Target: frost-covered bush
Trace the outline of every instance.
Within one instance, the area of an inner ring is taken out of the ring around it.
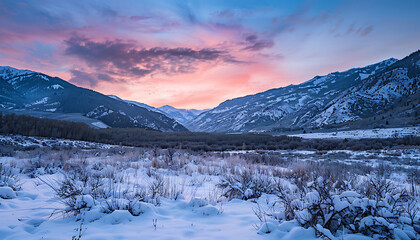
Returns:
[[[342,231],[356,233],[361,233],[368,236],[381,239],[386,239],[393,238],[397,235],[406,237],[406,239],[414,239],[419,232],[420,228],[418,203],[415,202],[419,200],[418,195],[411,195],[403,189],[399,189],[392,185],[389,181],[379,180],[375,177],[370,179],[368,183],[360,186],[351,186],[351,183],[347,183],[347,190],[337,186],[339,182],[334,182],[330,179],[319,177],[314,181],[310,182],[302,189],[296,188],[290,190],[283,186],[278,188],[278,194],[279,202],[282,206],[285,220],[296,219],[299,224],[306,228],[310,227],[315,229],[316,233],[321,237],[328,239],[333,239],[333,236]]]
[[[272,177],[265,175],[257,173],[252,174],[250,171],[245,170],[240,173],[236,175],[228,174],[222,177],[220,182],[217,186],[223,190],[223,196],[229,199],[237,198],[247,200],[247,199],[256,198],[260,197],[263,193],[272,193],[274,189],[274,182]]]
[[[0,187],[8,187],[16,191],[20,190],[21,186],[19,183],[19,173],[20,169],[16,167],[13,163],[0,163]]]
[[[73,163],[68,167],[67,171],[61,171],[62,175],[61,179],[54,182],[49,182],[39,178],[52,187],[56,194],[67,207],[61,211],[68,214],[76,215],[78,220],[85,216],[93,216],[86,212],[96,212],[99,214],[109,214],[120,210],[128,211],[131,215],[136,216],[144,212],[148,208],[146,204],[159,205],[161,196],[176,199],[181,196],[181,192],[178,192],[179,188],[169,182],[163,177],[158,174],[152,175],[154,180],[142,185],[129,182],[124,170],[111,166],[98,163],[92,164],[88,164],[83,161],[77,163]]]
[[[101,176],[85,173],[87,174],[81,175],[73,174],[69,174],[63,173],[63,179],[54,183],[47,183],[52,187],[56,194],[66,206],[63,212],[70,213],[77,215],[77,214],[86,209],[89,209],[95,205],[95,199],[106,197],[108,193],[104,187],[104,182]]]
[[[25,168],[24,166],[23,172],[27,174],[30,178],[35,178],[42,175],[49,174],[53,174],[63,167],[63,162],[61,161],[43,157],[44,158],[38,157],[37,158],[33,158],[26,161]]]
[[[117,188],[112,189],[109,198],[102,199],[101,204],[102,204],[102,208],[105,213],[111,213],[117,210],[126,210],[132,214],[133,216],[137,216],[144,212],[144,207],[145,209],[144,203],[147,199],[146,192],[142,189],[126,189],[122,190]]]

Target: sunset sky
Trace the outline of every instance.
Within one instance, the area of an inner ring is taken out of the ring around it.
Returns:
[[[130,1],[88,1],[84,0],[66,1],[36,1],[0,0],[0,66],[10,66],[22,69],[29,69],[60,77],[82,87],[90,88],[105,94],[113,94],[123,98],[142,102],[157,107],[167,104],[181,108],[212,108],[225,100],[270,89],[303,82],[315,76],[370,64],[392,57],[401,58],[420,48],[420,1],[368,1],[364,0],[354,1],[219,1],[215,0],[201,1],[170,0]]]

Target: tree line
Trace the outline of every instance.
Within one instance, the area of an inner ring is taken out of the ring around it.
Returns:
[[[109,144],[143,147],[170,148],[188,149],[198,151],[254,150],[275,150],[298,149],[329,150],[339,149],[358,150],[380,149],[401,146],[420,146],[420,137],[412,136],[407,136],[403,138],[377,139],[352,139],[334,140],[328,139],[316,140],[285,136],[274,136],[262,134],[233,134],[211,133],[185,132],[162,132],[148,129],[134,128],[119,128],[97,129],[92,128],[84,123],[40,118],[22,115],[8,114],[3,116],[0,111],[0,134],[17,134],[27,136],[35,136],[57,138],[97,142]]]

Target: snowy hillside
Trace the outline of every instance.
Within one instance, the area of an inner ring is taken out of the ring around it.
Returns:
[[[185,109],[180,109],[167,105],[157,108],[155,108],[146,104],[140,102],[129,100],[125,100],[120,98],[120,97],[113,95],[107,95],[110,97],[114,99],[145,108],[151,111],[153,111],[161,113],[171,118],[184,125],[184,126],[200,114],[206,111],[208,110]]]
[[[317,76],[310,80],[298,85],[291,85],[283,88],[273,89],[260,93],[225,101],[215,108],[210,110],[199,116],[188,124],[187,127],[192,130],[212,132],[259,132],[270,131],[277,128],[287,128],[316,127],[321,126],[324,120],[318,120],[314,124],[314,119],[318,119],[332,111],[327,108],[335,98],[336,99],[351,88],[356,86],[364,82],[372,76],[379,74],[398,60],[394,59],[389,59],[382,62],[361,68],[356,68],[343,72],[336,72],[323,76]],[[326,117],[327,121],[333,122],[357,119],[357,116],[350,112],[345,115],[347,110],[342,110],[343,114],[337,114],[334,120],[329,120],[330,115]]]
[[[401,99],[406,99],[415,94],[419,91],[420,83],[420,67],[416,64],[420,57],[420,52],[417,52],[404,59],[399,63],[380,73],[373,75],[357,85],[349,89],[332,101],[328,105],[322,112],[317,114],[313,119],[314,126],[320,126],[348,121],[361,119],[365,117],[375,115],[388,109]],[[412,61],[412,64],[404,65],[399,64],[408,60]],[[414,74],[409,74],[411,72]]]
[[[191,130],[213,132],[274,132],[278,130],[293,130],[319,128],[323,128],[332,124],[340,124],[372,117],[385,112],[401,101],[406,101],[407,105],[414,102],[409,99],[418,94],[419,78],[419,51],[401,60],[391,59],[361,68],[356,68],[343,72],[337,72],[322,76],[317,76],[307,82],[297,85],[292,85],[282,88],[269,90],[265,92],[225,101],[215,108],[210,110],[188,123],[187,127]],[[417,122],[414,118],[415,113],[406,109],[400,116],[412,115],[413,123]],[[375,127],[373,122],[371,127]]]
[[[56,77],[51,77],[44,74],[26,70],[20,70],[9,67],[0,67],[0,108],[12,110],[43,112],[55,113],[59,114],[78,113],[98,120],[112,127],[145,127],[163,131],[188,131],[181,124],[161,113],[155,111],[151,111],[142,106],[125,102],[112,98],[91,90],[78,87]],[[106,109],[108,113],[113,112],[113,114],[98,114],[98,111]]]
[[[168,116],[172,118],[184,125],[186,125],[200,114],[208,110],[185,109],[180,109],[167,105],[157,108]]]

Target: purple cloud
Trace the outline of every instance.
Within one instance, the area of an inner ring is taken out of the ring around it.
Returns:
[[[118,40],[101,42],[96,42],[86,38],[77,36],[65,41],[66,47],[64,54],[74,56],[83,60],[90,66],[103,73],[130,76],[142,77],[154,73],[184,73],[196,71],[196,65],[202,62],[216,61],[235,62],[233,58],[227,52],[220,50],[208,48],[199,49],[185,48],[162,48],[158,47],[147,49],[138,49],[134,43],[126,43]],[[89,82],[94,83],[96,78],[92,78],[92,76],[86,76]],[[74,73],[74,75],[80,75],[79,71]]]

